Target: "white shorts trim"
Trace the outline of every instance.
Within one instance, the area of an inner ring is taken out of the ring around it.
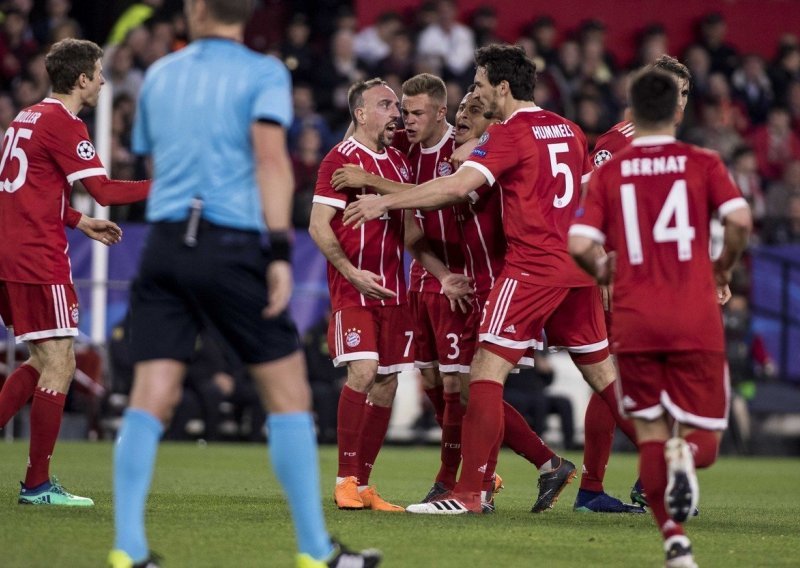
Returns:
[[[577,346],[553,346],[557,349],[561,348],[566,349],[570,352],[575,353],[590,353],[598,351],[608,347],[608,341],[609,340],[605,339],[599,342],[587,345]]]
[[[539,349],[543,347],[542,343],[535,339],[523,341],[516,341],[500,337],[490,333],[479,334],[479,342],[485,341],[486,342],[495,344],[510,348],[519,349],[525,349],[532,347]]]
[[[440,372],[447,373],[455,373],[464,372],[461,370],[465,366],[457,364],[452,364],[442,365],[441,362],[438,366]]]
[[[356,352],[344,354],[334,358],[333,363],[336,368],[344,366],[350,361],[363,360],[379,360],[379,354],[376,352],[365,351],[363,352]]]
[[[569,228],[568,235],[571,236],[578,236],[587,238],[602,245],[605,244],[606,238],[604,233],[598,229],[592,226],[583,224],[574,224]]]
[[[434,368],[437,366],[437,361],[419,361],[415,360],[413,364],[415,368],[419,369],[423,369]]]
[[[405,371],[410,371],[414,370],[414,363],[402,363],[388,366],[379,366],[376,374],[383,375],[387,375]]]
[[[535,368],[535,359],[532,357],[521,357],[517,364],[517,368]]]
[[[649,421],[655,420],[664,414],[665,410],[663,406],[657,405],[636,411],[630,411],[626,410],[620,405],[621,414],[625,416],[642,419]]]
[[[661,395],[661,403],[670,415],[678,422],[691,425],[704,430],[725,430],[728,425],[728,420],[727,409],[724,418],[712,418],[695,415],[683,410],[674,403],[666,392],[662,390]],[[726,409],[729,408],[729,397],[726,396]]]
[[[21,343],[27,341],[50,338],[67,337],[74,337],[79,335],[79,330],[76,328],[58,328],[54,329],[41,331],[31,332],[16,336],[16,343]]]

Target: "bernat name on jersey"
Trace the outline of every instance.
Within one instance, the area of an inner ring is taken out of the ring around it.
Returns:
[[[687,159],[685,155],[677,156],[661,156],[650,158],[646,157],[629,159],[623,159],[620,164],[622,177],[671,174],[678,173],[684,173]]]

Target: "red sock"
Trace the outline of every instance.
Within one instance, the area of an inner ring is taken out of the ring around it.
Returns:
[[[442,429],[441,452],[441,466],[435,481],[443,484],[446,488],[450,489],[454,487],[458,470],[461,460],[461,441],[462,421],[465,411],[460,399],[460,393],[444,393],[445,408]]]
[[[599,395],[607,405],[611,412],[615,423],[630,441],[635,445],[637,445],[635,429],[631,420],[623,417],[620,413],[619,406],[616,396],[614,382],[611,382]]]
[[[706,430],[695,430],[684,438],[690,446],[694,457],[695,467],[700,469],[709,467],[716,461],[718,450],[718,442],[714,432]]]
[[[359,451],[360,470],[358,475],[359,485],[368,485],[370,474],[383,443],[390,421],[392,408],[379,406],[367,403],[364,410],[364,415],[360,430]]]
[[[639,466],[640,478],[651,510],[664,539],[677,535],[684,534],[682,526],[671,519],[666,510],[664,500],[667,483],[667,467],[664,453],[665,441],[648,441],[639,445]]]
[[[556,455],[533,430],[520,413],[512,406],[504,401],[503,405],[504,415],[504,437],[503,441],[508,447],[521,456],[538,467],[540,467]]]
[[[49,464],[60,428],[66,399],[66,395],[49,389],[37,388],[34,394],[30,417],[30,439],[29,462],[25,482],[25,488],[33,488],[44,483],[49,480]]]
[[[24,406],[34,393],[40,374],[35,368],[28,364],[24,364],[9,375],[0,391],[0,428],[4,427],[13,416]]]
[[[462,468],[460,478],[455,488],[455,492],[462,493],[479,494],[490,453],[503,429],[503,385],[495,381],[487,380],[475,380],[470,383],[470,397],[462,428]]]
[[[491,450],[487,464],[486,471],[483,478],[482,491],[487,492],[490,497],[494,490],[494,478],[499,455],[499,452],[503,442],[504,433],[502,430]]]
[[[444,390],[442,385],[440,385],[429,389],[425,389],[425,392],[429,399],[433,407],[437,424],[441,427],[443,427],[446,404],[444,396]]]
[[[365,408],[366,394],[358,392],[345,385],[342,390],[339,399],[337,419],[337,441],[339,454],[338,477],[359,476],[359,460],[358,456],[359,442],[359,435]]]
[[[603,481],[613,442],[615,427],[614,416],[608,405],[599,394],[593,392],[586,410],[584,423],[585,439],[582,474],[580,484],[580,488],[588,491],[597,492],[603,491]]]

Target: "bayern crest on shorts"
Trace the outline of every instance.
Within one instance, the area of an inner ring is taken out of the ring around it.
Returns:
[[[442,177],[450,175],[454,172],[451,164],[446,161],[442,161],[438,163],[437,170],[438,177]]]
[[[346,345],[350,348],[354,348],[358,346],[361,342],[360,329],[351,328],[346,331],[345,336],[345,341]]]
[[[73,304],[70,308],[70,315],[73,322],[73,323],[77,325],[79,321],[79,310],[77,305]]]

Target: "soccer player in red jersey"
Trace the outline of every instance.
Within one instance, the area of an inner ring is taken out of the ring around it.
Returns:
[[[0,396],[0,426],[4,426],[32,395],[30,452],[27,473],[19,495],[19,503],[76,506],[92,506],[92,499],[70,495],[54,480],[49,480],[49,462],[59,430],[66,396],[75,368],[73,337],[78,335],[78,302],[72,279],[64,226],[78,227],[95,239],[110,245],[119,240],[119,229],[113,223],[85,218],[68,207],[72,184],[80,180],[92,196],[102,205],[131,203],[144,199],[149,191],[150,181],[132,182],[109,180],[82,121],[76,115],[85,106],[95,107],[104,81],[101,64],[102,50],[95,44],[86,40],[67,39],[54,44],[45,60],[54,95],[19,112],[5,134],[0,169],[0,284],[0,315],[6,325],[13,326],[17,341],[27,341],[31,357],[7,379]]]
[[[566,346],[587,381],[597,390],[598,386],[613,381],[616,374],[608,353],[600,294],[595,285],[570,260],[566,242],[567,229],[577,204],[581,183],[587,181],[592,172],[583,132],[571,122],[534,105],[535,66],[519,47],[491,45],[476,51],[476,95],[486,106],[486,112],[504,121],[489,128],[469,158],[455,174],[432,181],[408,191],[352,204],[345,213],[345,222],[357,226],[394,208],[433,208],[457,201],[488,182],[502,193],[504,227],[508,244],[503,271],[484,306],[479,338],[480,346],[472,363],[469,405],[464,420],[462,439],[462,472],[451,498],[428,504],[410,506],[408,511],[433,514],[481,513],[480,490],[484,470],[504,431],[502,389],[507,374],[531,346],[537,345],[544,330],[552,346]],[[536,513],[552,507],[562,490],[575,476],[574,464],[554,456],[539,479],[539,495],[532,509]]]
[[[681,527],[697,506],[698,488],[695,468],[709,467],[715,460],[721,435],[727,424],[729,386],[717,289],[729,284],[732,267],[745,248],[752,225],[750,209],[716,153],[675,141],[675,124],[682,111],[677,105],[677,87],[671,75],[652,69],[638,76],[631,85],[631,104],[636,133],[632,146],[618,153],[614,159],[597,171],[569,232],[569,250],[578,263],[601,284],[613,283],[613,341],[620,372],[618,395],[620,405],[634,421],[640,456],[640,475],[652,511],[663,537],[667,567],[695,567],[690,543]],[[709,258],[709,221],[716,211],[725,224],[724,249],[716,262]],[[672,437],[670,417],[677,423],[677,436]]]
[[[453,487],[460,462],[460,444],[462,405],[460,400],[461,382],[459,373],[466,370],[462,362],[460,339],[468,318],[478,307],[473,303],[463,305],[463,309],[451,309],[451,299],[445,294],[444,285],[415,259],[411,265],[408,300],[414,327],[415,366],[421,371],[423,387],[434,409],[438,424],[442,427],[441,466],[435,482],[447,488]],[[454,172],[449,159],[455,147],[454,127],[446,121],[446,86],[441,78],[423,72],[405,81],[402,86],[401,110],[404,128],[395,133],[391,144],[407,156],[413,171],[411,184],[416,185]],[[409,211],[431,251],[450,273],[467,275],[454,206],[432,211]],[[334,174],[334,188],[359,188],[371,186],[384,195],[406,187],[387,178],[371,174],[358,167],[345,167]]]
[[[410,182],[413,173],[405,154],[391,146],[399,117],[397,97],[382,80],[374,79],[352,85],[349,95],[351,114],[355,128],[353,135],[332,149],[321,164],[312,211],[310,229],[311,235],[329,262],[328,277],[333,313],[329,335],[330,348],[335,366],[348,365],[348,377],[340,398],[338,421],[339,467],[334,497],[338,507],[344,509],[404,510],[382,500],[374,489],[367,486],[371,470],[387,430],[399,372],[413,368],[413,326],[406,307],[406,288],[402,261],[406,222],[404,212],[392,212],[354,231],[342,224],[343,209],[360,194],[372,193],[369,187],[337,193],[331,182],[333,173],[346,164],[357,164],[368,172],[399,182]]]

